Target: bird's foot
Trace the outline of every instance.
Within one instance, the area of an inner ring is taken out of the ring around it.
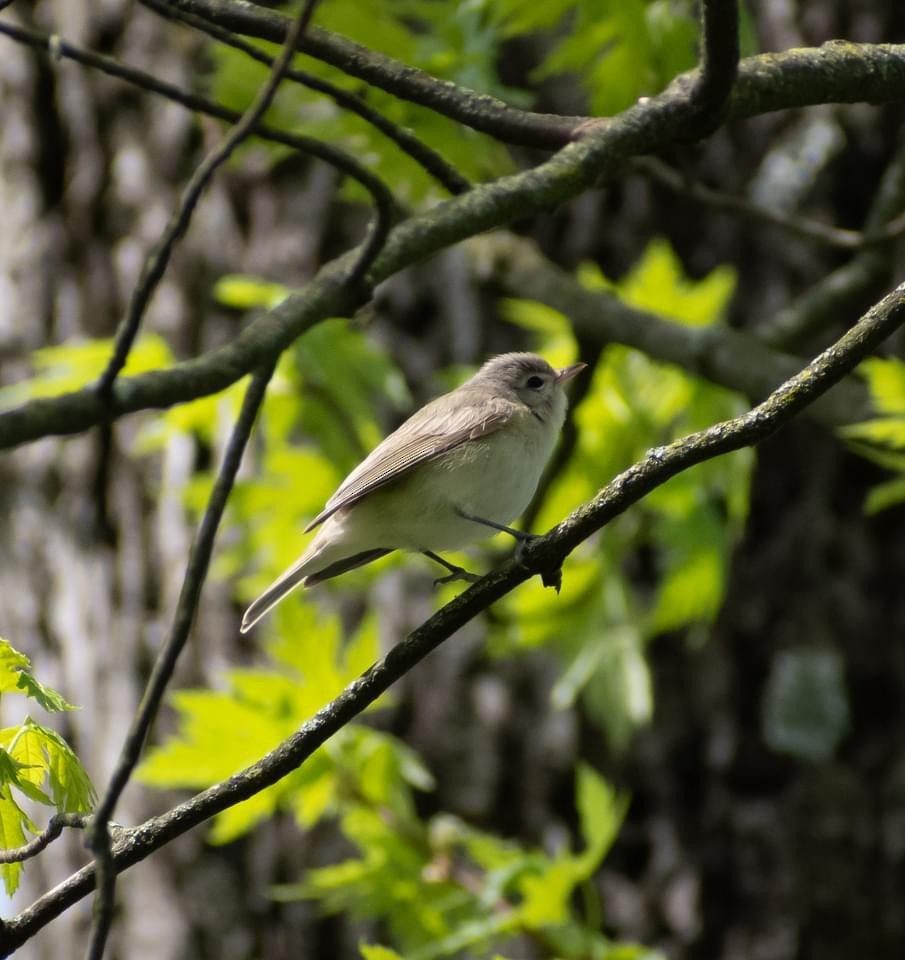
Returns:
[[[527,567],[523,560],[525,550],[530,543],[542,538],[538,535],[531,534],[520,531],[516,531],[519,535],[517,538],[517,544],[514,553],[514,559],[520,566]]]
[[[514,554],[514,559],[516,563],[533,573],[537,573],[541,578],[544,587],[552,587],[559,595],[562,584],[562,568],[537,570],[524,562],[524,554],[525,550],[531,542],[542,539],[542,536],[517,531],[520,535]]]
[[[448,561],[432,551],[422,551],[424,555],[446,568],[450,573],[446,576],[434,579],[434,586],[460,581],[470,583],[474,583],[482,578],[478,575],[470,572],[459,566]]]
[[[433,580],[434,587],[458,581],[462,581],[474,584],[483,578],[479,575],[475,574],[468,571],[463,568],[456,568],[447,575]]]

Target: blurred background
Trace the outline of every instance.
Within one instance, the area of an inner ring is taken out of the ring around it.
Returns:
[[[110,958],[357,958],[362,941],[415,957],[672,957],[680,960],[899,957],[905,952],[905,511],[905,376],[892,358],[866,372],[878,410],[893,422],[847,433],[801,419],[761,446],[692,469],[658,490],[568,559],[561,597],[529,582],[444,644],[365,716],[284,783],[177,841],[121,877]],[[242,606],[304,549],[303,527],[364,453],[423,401],[456,384],[488,356],[509,349],[537,349],[555,363],[588,361],[554,470],[525,523],[545,531],[651,447],[747,409],[747,398],[629,348],[575,332],[569,317],[505,288],[468,243],[394,276],[354,320],[324,322],[283,355],[227,512],[197,621],[145,763],[116,814],[133,824],[259,758],[461,587],[433,588],[434,570],[420,557],[394,557],[287,602],[248,638],[237,631]],[[67,737],[99,789],[105,786],[155,655],[170,625],[189,547],[243,391],[239,384],[220,395],[65,440],[47,439],[3,455],[0,477],[0,634],[31,658],[35,673],[82,709],[41,719]],[[0,35],[0,407],[74,388],[98,375],[138,274],[196,164],[223,134],[218,123],[68,60],[53,61]],[[847,250],[707,204],[638,167],[515,232],[587,286],[689,327],[730,327],[799,356],[812,357],[902,277],[902,250],[895,240]],[[380,10],[348,0],[322,0],[315,22],[436,75],[528,108],[564,114],[612,115],[695,64],[695,9],[681,2],[410,0]],[[149,309],[127,373],[167,366],[222,344],[364,234],[369,214],[364,193],[321,162],[251,140],[213,180]],[[857,231],[905,210],[900,108],[854,104],[762,115],[660,158],[683,175],[792,219],[802,217]],[[15,2],[2,19],[55,33],[241,110],[266,74],[241,53],[123,0]],[[882,0],[772,0],[744,10],[742,40],[746,55],[830,41],[905,42],[905,7]],[[442,188],[369,126],[310,90],[283,84],[270,121],[343,147],[378,173],[410,212],[443,200]],[[544,154],[505,146],[375,89],[366,102],[419,135],[475,182],[530,166]],[[87,862],[80,836],[66,836],[28,865],[7,916]],[[59,918],[20,951],[34,960],[80,953],[91,917],[88,899]],[[502,537],[458,560],[485,571],[511,548]],[[299,65],[359,93],[363,84],[306,57]],[[23,700],[3,698],[3,723],[22,722]],[[882,352],[902,357],[901,333]]]

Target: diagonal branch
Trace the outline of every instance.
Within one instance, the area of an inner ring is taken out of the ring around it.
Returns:
[[[905,79],[905,44],[857,44],[834,40],[818,48],[800,49],[751,57],[741,61],[728,106],[728,119],[741,119],[768,112],[823,103],[885,103],[901,101]],[[440,79],[325,30],[317,29],[307,33],[300,50],[398,97],[419,104],[505,143],[557,150],[586,131],[594,118],[545,114],[514,108],[495,98]],[[281,43],[290,20],[284,16],[238,0],[166,0],[172,6],[187,10],[238,34]],[[692,71],[673,82],[686,93],[693,88],[699,71]]]
[[[148,256],[132,293],[126,315],[116,334],[111,357],[96,386],[98,394],[105,400],[109,398],[114,382],[126,363],[147,306],[166,270],[173,249],[188,227],[198,202],[217,169],[224,164],[244,140],[248,138],[271,104],[299,41],[310,23],[317,0],[306,0],[301,13],[294,21],[279,56],[273,63],[270,75],[251,104],[220,144],[211,151],[194,171],[158,243]],[[369,264],[371,259],[360,260],[353,269],[352,276],[357,280]]]
[[[664,316],[628,305],[610,291],[593,290],[543,256],[532,244],[512,234],[498,233],[488,237],[474,238],[466,247],[476,271],[488,277],[509,296],[539,301],[566,315],[579,338],[601,345],[617,343],[640,350],[655,360],[675,364],[687,372],[745,395],[751,402],[759,401],[801,368],[804,359],[770,346],[751,334],[722,325],[691,327]],[[870,415],[869,399],[863,386],[853,380],[839,384],[809,407],[806,414],[830,427],[855,422]]]
[[[470,182],[451,164],[436,151],[410,131],[388,119],[358,96],[314,75],[298,69],[286,69],[286,78],[330,97],[339,107],[357,115],[378,130],[419,165],[452,195],[463,193],[471,187]],[[163,0],[140,0],[143,4],[163,16],[177,19],[240,51],[260,63],[271,67],[274,59],[262,50],[215,23]]]
[[[394,227],[368,278],[375,284],[432,254],[474,234],[543,213],[623,171],[626,160],[674,142],[689,114],[687,82],[678,82],[659,95],[606,122],[587,126],[584,135],[533,169],[480,186]],[[57,398],[33,400],[0,414],[0,450],[45,436],[73,434],[138,410],[171,406],[222,390],[281,350],[307,328],[327,316],[346,316],[364,302],[365,291],[351,291],[338,282],[349,264],[348,255],[324,268],[303,290],[248,327],[235,341],[190,362],[117,382],[108,406],[99,403],[92,390],[76,391]],[[856,98],[880,101],[900,98],[905,87],[905,46],[862,46],[832,43],[821,50],[802,50],[745,60],[731,100],[741,115],[836,99],[849,101]],[[0,32],[8,32],[9,25],[0,21]]]
[[[721,122],[728,107],[729,99],[738,71],[740,51],[739,44],[738,0],[701,0],[701,42],[700,69],[691,94],[691,101],[698,113],[693,122],[697,135],[702,137],[713,131]]]
[[[89,844],[95,855],[98,896],[95,912],[95,922],[89,957],[102,958],[112,919],[116,870],[111,851],[109,821],[118,800],[139,761],[141,750],[192,627],[212,554],[214,541],[250,433],[274,369],[273,363],[259,368],[251,380],[225,453],[224,459],[191,551],[171,631],[157,658],[141,702],[123,746],[120,757],[105,793],[95,811],[89,837]]]
[[[194,827],[279,781],[303,763],[308,757],[456,631],[538,571],[556,569],[573,550],[617,516],[667,480],[694,465],[763,440],[818,399],[905,322],[905,287],[903,283],[864,315],[845,335],[748,413],[653,450],[605,486],[598,495],[524,550],[522,564],[511,561],[491,572],[430,617],[279,746],[250,767],[135,828],[126,831],[112,851],[114,870],[123,871]],[[6,957],[53,919],[90,892],[95,882],[94,865],[87,865],[0,928],[0,949]]]
[[[189,109],[231,123],[239,123],[242,114],[200,95],[192,93],[145,72],[121,63],[113,58],[79,46],[57,36],[0,20],[0,34],[27,46],[52,53],[55,58],[68,59],[118,78],[136,87],[164,97]],[[314,138],[287,132],[259,122],[252,128],[255,137],[284,145],[317,158],[357,181],[371,194],[375,208],[375,218],[362,256],[364,260],[380,249],[397,212],[394,198],[384,182],[366,167],[342,150]]]
[[[42,831],[29,842],[19,847],[0,851],[0,864],[23,862],[36,856],[40,853],[54,840],[58,838],[66,827],[81,829],[87,826],[90,820],[88,815],[76,813],[58,813],[51,818],[46,828]]]

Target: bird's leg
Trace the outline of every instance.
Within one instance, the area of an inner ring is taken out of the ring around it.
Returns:
[[[463,519],[484,525],[501,532],[505,532],[517,540],[515,555],[516,561],[521,564],[523,552],[528,543],[539,538],[540,536],[523,531],[489,520],[468,514],[459,508],[455,508],[455,512]]]
[[[477,523],[482,524],[498,531],[507,533],[516,539],[517,544],[514,556],[515,562],[524,567],[523,558],[524,550],[530,542],[541,539],[540,536],[523,531],[489,520],[468,514],[459,508],[455,508],[455,512],[462,518]],[[562,578],[561,568],[554,571],[550,570],[539,572],[544,586],[553,587],[558,594],[561,588]]]
[[[448,561],[432,551],[427,550],[423,550],[422,553],[450,571],[449,576],[434,579],[434,586],[462,580],[469,583],[474,583],[482,578],[478,575],[474,574]]]

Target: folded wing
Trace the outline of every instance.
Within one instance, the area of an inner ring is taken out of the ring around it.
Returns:
[[[329,500],[321,513],[307,525],[306,532],[315,528],[336,512],[359,501],[375,490],[397,479],[419,464],[441,457],[462,444],[487,435],[498,429],[512,417],[515,405],[506,399],[489,397],[482,392],[459,389],[456,393],[456,403],[451,403],[449,396],[439,398],[419,410],[395,432],[382,441],[358,467],[352,471]]]

